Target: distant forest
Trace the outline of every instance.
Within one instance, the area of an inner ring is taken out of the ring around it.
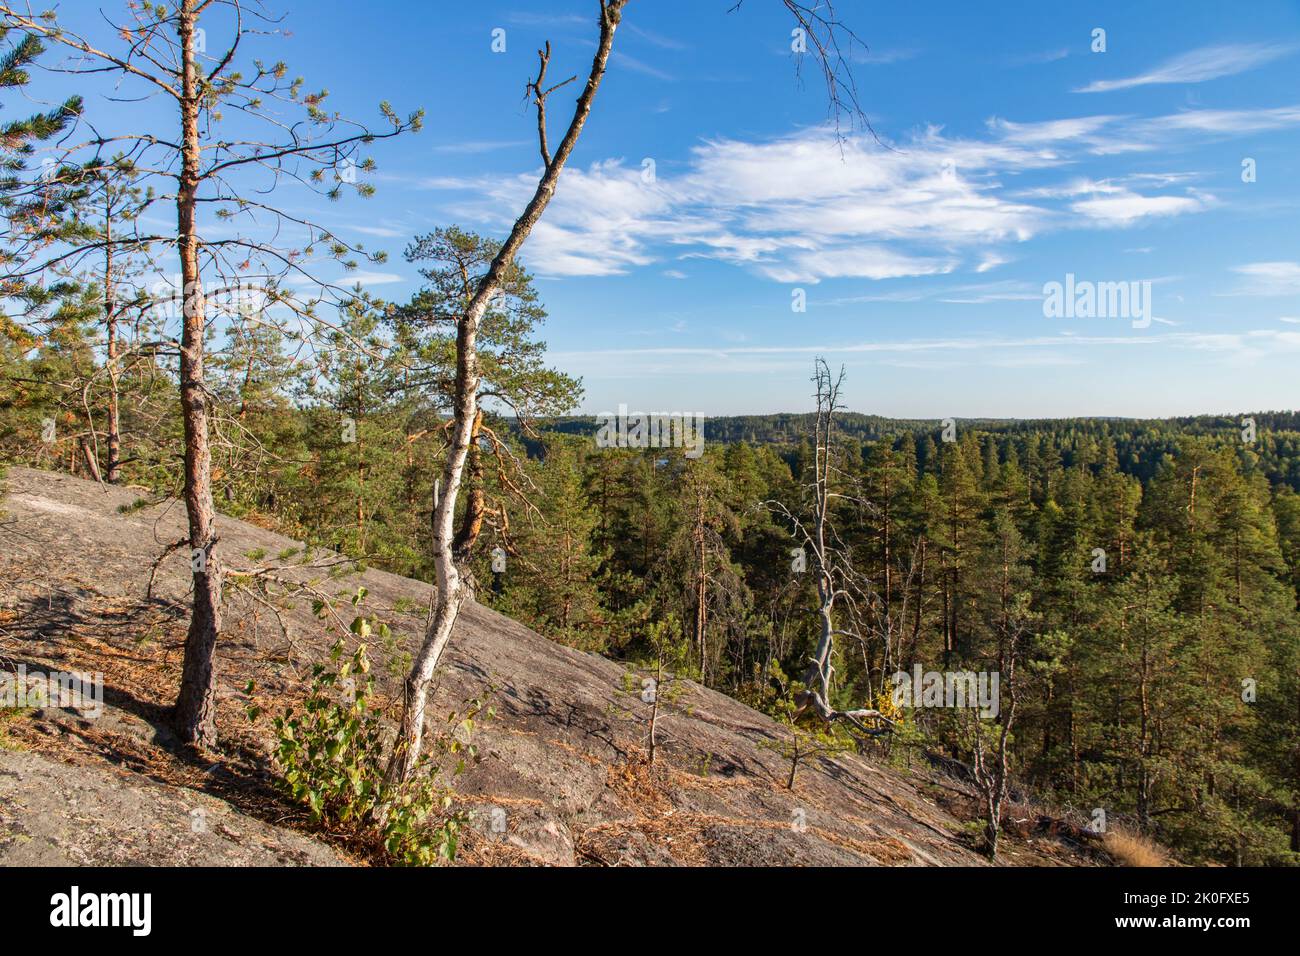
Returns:
[[[1001,438],[998,450],[1004,461],[1015,444],[1005,439],[1048,434],[1063,436],[1064,441],[1055,441],[1066,467],[1075,463],[1075,445],[1109,441],[1115,448],[1120,470],[1147,482],[1154,476],[1164,457],[1175,452],[1180,436],[1237,437],[1244,420],[1252,419],[1259,433],[1269,432],[1269,438],[1253,447],[1257,467],[1274,484],[1286,484],[1300,493],[1300,413],[1293,411],[1270,411],[1253,413],[1191,416],[1162,419],[1099,418],[1029,419],[954,419],[958,426]],[[705,438],[709,442],[767,444],[798,446],[811,432],[813,412],[705,417]],[[894,419],[856,412],[842,412],[835,418],[840,434],[860,442],[892,441],[898,448],[906,435],[918,442],[917,455],[923,465],[928,459],[925,437],[939,435],[943,423],[936,419]],[[592,416],[563,416],[547,420],[541,425],[546,431],[587,436],[594,434],[598,425]]]

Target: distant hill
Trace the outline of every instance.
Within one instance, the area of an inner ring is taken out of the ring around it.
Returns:
[[[1097,417],[1041,419],[953,418],[960,426],[989,433],[1014,435],[1035,432],[1067,430],[1101,435],[1153,430],[1189,434],[1209,434],[1238,429],[1243,418],[1253,418],[1259,430],[1300,432],[1300,411],[1248,412],[1152,419]],[[797,443],[812,432],[813,413],[775,413],[762,415],[705,417],[705,438],[712,442]],[[875,441],[898,436],[939,430],[944,422],[940,419],[899,419],[845,410],[836,416],[837,427],[842,434],[863,441]],[[576,435],[594,435],[599,427],[596,416],[563,416],[543,420],[541,430]]]
[[[1274,485],[1286,484],[1300,493],[1300,411],[1269,411],[1156,419],[1107,418],[1103,417],[1052,419],[953,419],[958,430],[975,432],[994,438],[1001,461],[1015,453],[1025,467],[1041,442],[1057,452],[1066,467],[1107,441],[1114,445],[1120,470],[1145,482],[1151,479],[1167,456],[1173,454],[1181,437],[1196,436],[1235,446],[1240,452],[1248,449],[1256,458],[1258,467]],[[813,433],[812,413],[781,413],[765,415],[704,418],[705,443],[730,444],[741,442],[782,446],[784,457],[793,464],[796,450]],[[927,461],[925,442],[939,441],[944,424],[942,420],[894,419],[855,412],[842,412],[836,416],[837,431],[848,440],[866,444],[889,440],[896,448],[913,441],[921,464]],[[540,422],[540,432],[592,437],[598,429],[597,418],[590,416],[568,416]],[[1252,422],[1259,439],[1247,445],[1241,435],[1246,422]],[[541,455],[543,443],[528,438],[523,441],[532,455]]]

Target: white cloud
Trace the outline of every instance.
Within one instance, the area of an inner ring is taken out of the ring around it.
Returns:
[[[1019,66],[1035,64],[1044,64],[1058,61],[1069,56],[1070,49],[1063,47],[1054,49],[1012,57],[1007,60],[1008,64],[1014,66]]]
[[[538,222],[526,248],[526,261],[531,269],[546,276],[597,276],[617,274],[655,261],[646,246],[650,240],[671,240],[685,231],[685,225],[666,218],[672,208],[672,198],[666,186],[644,180],[640,168],[629,168],[619,161],[599,162],[585,169],[575,167],[567,168],[545,216]],[[501,229],[509,226],[505,216],[513,216],[530,199],[537,180],[535,171],[506,179],[494,177],[476,182],[481,194],[473,200],[452,207],[457,217],[484,220]]]
[[[830,132],[807,133],[762,143],[717,140],[695,148],[683,175],[645,180],[640,167],[614,159],[565,171],[551,206],[530,239],[525,255],[531,269],[545,275],[611,275],[655,261],[666,247],[684,247],[677,256],[711,258],[748,266],[777,281],[796,282],[843,276],[880,278],[948,272],[962,262],[951,248],[1026,239],[1039,229],[1043,210],[1000,197],[979,179],[981,173],[1013,161],[1040,162],[1032,148],[947,140],[931,129],[905,154],[857,139],[840,146]],[[537,174],[477,181],[479,197],[452,208],[458,216],[488,220],[499,226],[528,199]],[[428,185],[463,189],[469,182],[441,180]],[[912,250],[881,245],[894,241],[935,248]]]
[[[368,226],[356,225],[347,227],[348,229],[368,235],[384,238],[397,238],[407,235],[407,231],[385,226]]]
[[[1106,156],[1137,152],[1153,152],[1180,146],[1190,141],[1199,141],[1264,132],[1300,126],[1300,105],[1236,110],[1192,109],[1153,117],[1139,118],[1128,116],[1094,116],[1077,120],[1053,121],[1036,124],[1016,124],[994,119],[990,127],[1002,130],[1017,142],[1043,142],[1049,149],[1052,142],[1058,142],[1063,146],[1083,145],[1095,156]],[[1062,133],[1059,140],[1052,140],[1053,133]],[[1177,174],[1186,178],[1194,174]]]
[[[1074,197],[1082,195],[1115,194],[1125,192],[1122,187],[1108,180],[1097,181],[1086,178],[1076,178],[1054,186],[1038,187],[1026,190],[1020,194],[1025,197],[1038,199]]]
[[[346,273],[335,281],[338,284],[349,288],[357,284],[365,286],[388,284],[405,281],[405,277],[394,273],[359,271]]]
[[[1173,216],[1185,213],[1203,211],[1212,197],[1206,196],[1149,196],[1123,189],[1111,193],[1073,202],[1069,209],[1101,225],[1110,226],[1130,226],[1143,219],[1150,217]]]
[[[578,25],[590,25],[594,22],[594,18],[575,14],[543,14],[519,11],[508,13],[506,18],[509,23],[522,26],[549,27],[554,27]]]
[[[1146,135],[1170,132],[1199,132],[1237,135],[1268,131],[1300,124],[1300,105],[1274,108],[1247,110],[1189,110],[1150,119],[1140,124],[1137,131],[1139,135]]]
[[[850,57],[853,62],[868,65],[886,65],[913,59],[917,54],[916,50],[899,48],[886,50],[876,49],[868,49],[864,51],[854,51]]]
[[[948,303],[977,304],[1010,301],[1042,301],[1041,285],[1018,280],[1000,280],[996,281],[943,287],[929,287],[917,289],[899,290],[818,301],[822,306],[835,307],[873,302],[905,302],[940,301]]]
[[[675,81],[674,76],[648,63],[621,51],[615,51],[612,56],[613,66],[622,66],[635,72],[663,81]]]
[[[1095,180],[1079,177],[1057,185],[1032,188],[1019,193],[1023,198],[1044,199],[1073,199],[1067,206],[1074,214],[1085,217],[1090,224],[1106,227],[1131,225],[1150,217],[1170,216],[1202,211],[1214,200],[1211,195],[1191,191],[1181,196],[1159,196],[1142,194],[1131,188],[1129,184],[1146,183],[1166,185],[1183,181],[1190,175],[1178,173],[1144,173],[1127,176],[1122,180]]]
[[[707,258],[738,265],[776,281],[813,283],[830,278],[882,279],[943,274],[962,269],[986,272],[1014,257],[1006,245],[1024,242],[1048,231],[1074,227],[1115,228],[1204,211],[1215,204],[1215,197],[1187,186],[1200,173],[1162,170],[1109,178],[1084,173],[1026,188],[1019,177],[1063,169],[1102,154],[1179,145],[1187,140],[1300,123],[1300,107],[1250,111],[1190,111],[1141,119],[1119,115],[1098,115],[1023,123],[993,117],[984,136],[957,137],[931,125],[891,149],[864,135],[838,139],[830,130],[807,130],[767,141],[713,140],[697,145],[679,164],[660,159],[657,178],[646,180],[637,160],[614,159],[566,169],[554,199],[523,253],[530,268],[545,276],[605,276],[673,259]],[[473,194],[448,206],[454,216],[502,232],[533,192],[537,170],[512,177],[432,178],[421,182],[425,187]]]
[[[595,373],[594,377],[613,375],[654,374],[658,376],[738,373],[802,369],[809,355],[824,355],[836,360],[856,356],[882,364],[937,368],[969,364],[1012,368],[1039,365],[1082,365],[1089,350],[1166,348],[1207,353],[1228,364],[1247,364],[1278,353],[1300,352],[1300,332],[1260,329],[1236,333],[1156,332],[1105,335],[1057,334],[1020,337],[975,337],[836,343],[701,347],[659,346],[565,351],[551,354],[554,360]],[[1094,360],[1106,361],[1103,351]]]
[[[1237,294],[1267,296],[1300,295],[1300,262],[1280,261],[1270,261],[1246,264],[1233,270],[1247,279],[1245,284]]]
[[[688,49],[686,44],[675,39],[639,26],[635,24],[625,24],[622,29],[638,37],[659,48],[677,51]]]
[[[995,117],[988,121],[989,128],[1009,142],[1024,144],[1049,143],[1084,139],[1111,125],[1121,117],[1106,115],[1091,116],[1029,123],[1018,123]]]
[[[346,271],[342,274],[331,278],[323,278],[319,281],[303,274],[294,274],[287,279],[287,285],[300,288],[315,289],[321,282],[348,290],[359,284],[364,287],[402,282],[407,281],[407,277],[394,273],[357,270],[359,271]]]
[[[433,147],[433,152],[448,154],[478,154],[532,145],[528,140],[485,140],[477,141],[469,140],[458,142],[442,144]]]
[[[778,282],[794,283],[803,281],[817,282],[824,278],[857,277],[882,279],[950,273],[956,266],[956,262],[903,255],[881,246],[856,244],[848,247],[796,253],[784,263],[761,266],[761,272]]]
[[[1155,84],[1197,83],[1246,71],[1292,53],[1297,48],[1293,45],[1270,43],[1228,44],[1204,47],[1176,56],[1143,73],[1130,77],[1112,80],[1097,80],[1075,91],[1086,93],[1105,92]]]
[[[936,294],[939,301],[958,304],[984,304],[993,302],[1042,300],[1043,296],[1041,288],[1022,281],[1014,280],[997,281],[959,286]]]

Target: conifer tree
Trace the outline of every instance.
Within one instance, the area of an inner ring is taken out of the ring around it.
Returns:
[[[172,206],[177,224],[175,235],[134,230],[111,240],[119,251],[172,244],[179,262],[178,312],[180,415],[184,430],[184,487],[194,602],[173,720],[183,741],[203,749],[216,743],[215,651],[221,630],[223,573],[216,532],[212,480],[211,412],[207,381],[207,341],[219,308],[210,307],[205,290],[254,288],[268,303],[262,315],[315,322],[317,301],[335,287],[311,268],[320,255],[352,267],[365,251],[264,198],[288,180],[333,200],[347,188],[364,195],[374,189],[356,175],[374,167],[362,151],[375,141],[420,128],[420,113],[401,120],[386,103],[379,106],[387,128],[378,133],[323,109],[326,92],[305,90],[300,79],[289,80],[284,63],[244,62],[247,48],[276,28],[268,13],[246,0],[175,0],[165,3],[133,5],[123,23],[109,23],[104,44],[61,26],[53,15],[35,15],[17,4],[0,3],[0,24],[62,47],[75,61],[70,72],[99,78],[145,94],[162,96],[173,111],[173,134],[141,133],[114,138],[124,160],[168,185],[156,192]],[[63,234],[60,247],[43,256],[28,256],[18,274],[24,281],[44,271],[74,264],[102,246]],[[82,166],[99,158],[103,143],[95,137],[61,147],[62,166]],[[287,249],[278,238],[288,223],[307,238],[300,247]],[[207,26],[228,31],[228,41],[212,54],[207,52]],[[207,210],[226,227],[220,235],[210,233]],[[284,280],[307,280],[306,296]],[[240,130],[222,134],[232,120]]]

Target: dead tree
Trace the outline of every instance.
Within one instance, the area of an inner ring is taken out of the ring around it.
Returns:
[[[319,279],[310,267],[315,258],[328,257],[354,268],[356,258],[383,261],[311,222],[273,205],[267,197],[286,180],[334,199],[348,186],[364,196],[372,189],[355,175],[374,166],[360,151],[373,142],[419,128],[421,113],[401,120],[386,103],[380,107],[388,126],[380,133],[322,110],[325,93],[304,92],[300,80],[289,80],[284,63],[241,62],[241,44],[278,30],[258,0],[179,0],[173,5],[135,4],[126,22],[110,24],[112,46],[101,46],[23,4],[0,3],[2,23],[60,45],[73,56],[65,71],[106,77],[118,87],[136,86],[141,101],[162,97],[174,111],[175,129],[169,134],[98,135],[63,148],[67,162],[83,156],[96,160],[105,148],[119,151],[145,181],[156,179],[165,184],[157,197],[175,208],[176,232],[149,235],[137,228],[124,235],[78,244],[25,267],[33,275],[111,246],[122,251],[174,244],[180,267],[178,375],[184,442],[184,491],[194,596],[173,722],[187,744],[208,748],[216,742],[215,650],[222,626],[222,572],[212,488],[211,405],[206,375],[206,333],[216,309],[208,300],[204,285],[255,299],[255,309],[230,308],[231,321],[272,321],[277,313],[297,318],[299,332],[324,321],[315,308],[326,294],[346,297],[346,291]],[[210,21],[230,30],[230,39],[216,55],[206,53],[207,33],[199,24],[204,15],[221,14]],[[203,238],[200,211],[211,209],[226,224],[223,238]],[[281,236],[288,228],[307,235],[298,248],[285,248]],[[287,279],[305,280],[308,293],[285,291]],[[225,116],[237,117],[244,126],[225,137]],[[267,140],[245,139],[249,128],[266,130]]]
[[[981,800],[985,824],[983,849],[990,859],[996,858],[1001,829],[1002,811],[1010,786],[1009,751],[1018,702],[1017,658],[1024,629],[1022,621],[1012,614],[1005,582],[1002,590],[1003,612],[998,642],[999,690],[1000,696],[996,728],[988,735],[994,739],[991,747],[974,709],[967,715],[972,737],[972,776]]]
[[[875,736],[892,728],[892,722],[877,710],[867,708],[839,711],[830,705],[835,637],[841,636],[860,641],[866,639],[860,624],[862,607],[871,603],[871,586],[853,567],[851,557],[832,522],[832,509],[839,499],[864,504],[861,499],[832,489],[838,472],[834,464],[835,445],[834,416],[843,407],[838,399],[844,377],[843,369],[834,377],[824,359],[816,359],[814,376],[816,409],[814,422],[812,475],[805,485],[808,498],[805,517],[778,500],[766,504],[789,524],[804,550],[817,587],[819,632],[817,643],[802,679],[803,689],[795,694],[796,718],[810,709],[827,724],[843,721],[859,736]],[[866,720],[876,721],[881,726],[867,727]],[[844,626],[837,625],[837,618],[844,618]]]
[[[570,80],[546,88],[545,77],[551,54],[549,44],[539,52],[538,77],[527,84],[537,112],[539,150],[544,168],[533,195],[479,283],[458,324],[451,439],[443,471],[440,496],[434,511],[434,558],[437,595],[425,637],[405,683],[401,724],[387,775],[390,782],[411,777],[419,759],[429,687],[467,593],[454,551],[455,509],[478,415],[478,371],[476,345],[479,323],[518,252],[553,197],[561,173],[580,136],[605,73],[614,40],[627,0],[599,0],[599,38],[586,83],[568,126],[553,155],[548,142],[546,112],[548,96]]]

